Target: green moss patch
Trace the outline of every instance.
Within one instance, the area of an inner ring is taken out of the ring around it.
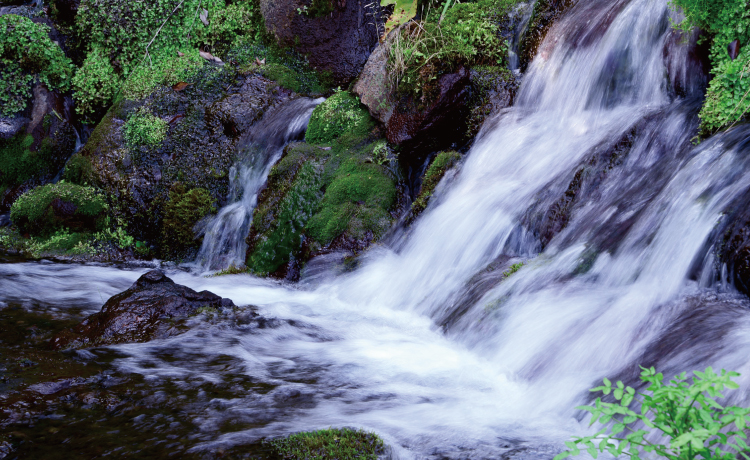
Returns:
[[[131,113],[122,128],[122,134],[127,144],[132,147],[141,146],[156,146],[162,143],[166,137],[167,126],[167,122],[161,118],[155,116],[148,111],[148,109],[141,107],[136,111]]]
[[[365,135],[374,127],[374,123],[368,111],[355,96],[348,92],[341,91],[336,93],[314,109],[305,137],[306,142],[313,144],[320,144],[329,143],[346,133],[361,136]]]
[[[34,23],[28,18],[12,14],[0,15],[0,89],[0,113],[7,116],[24,110],[31,95],[30,86],[35,79],[44,83],[51,89],[68,90],[74,69],[72,63],[57,44],[52,42],[48,35],[51,29],[47,25]]]
[[[197,222],[209,214],[216,212],[215,201],[209,192],[202,188],[195,188],[188,191],[182,184],[178,183],[171,188],[169,195],[169,200],[164,207],[164,217],[162,225],[162,238],[163,252],[169,256],[174,256],[179,254],[187,248],[195,247],[200,244],[200,240],[196,239],[193,229]]]
[[[432,162],[425,173],[422,179],[422,183],[418,197],[413,203],[411,209],[413,218],[417,216],[426,209],[428,203],[435,189],[447,171],[456,165],[459,161],[461,157],[459,153],[454,151],[445,151],[439,153]]]
[[[376,460],[379,454],[383,453],[385,449],[384,443],[377,435],[360,430],[345,429],[331,429],[300,433],[289,436],[285,438],[275,439],[267,442],[279,458],[298,460],[328,460],[332,459],[345,460]]]
[[[22,195],[11,207],[11,220],[22,232],[34,235],[49,235],[57,231],[68,228],[76,230],[84,229],[91,230],[97,230],[103,228],[106,221],[106,214],[108,207],[103,197],[93,188],[60,182],[56,184],[50,184],[36,188]]]
[[[388,212],[396,201],[396,186],[392,179],[385,174],[382,166],[356,157],[346,159],[337,170],[316,213],[308,223],[306,228],[309,235],[324,246],[330,244],[334,238],[346,231],[352,238],[361,239],[369,237],[379,239],[390,227],[392,220]]]

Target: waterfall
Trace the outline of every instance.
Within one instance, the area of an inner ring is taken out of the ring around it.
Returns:
[[[207,222],[199,223],[198,233],[203,236],[202,246],[194,263],[200,271],[220,270],[231,266],[240,267],[244,265],[247,246],[245,240],[251,224],[253,211],[257,203],[257,195],[265,182],[271,168],[282,155],[284,146],[290,141],[300,137],[305,131],[313,110],[323,99],[298,98],[269,111],[260,122],[253,126],[247,140],[243,142],[244,146],[240,150],[239,159],[230,171],[230,190],[228,199],[229,203],[220,209],[216,216]]]
[[[332,426],[355,426],[378,431],[394,449],[394,458],[551,458],[571,435],[592,433],[574,407],[588,401],[588,390],[606,376],[633,382],[639,365],[656,366],[667,375],[711,366],[743,372],[734,402],[750,405],[750,301],[715,280],[709,239],[726,208],[750,189],[750,128],[739,127],[693,146],[705,78],[691,76],[690,44],[670,28],[670,19],[680,20],[664,0],[593,0],[579,2],[549,33],[525,77],[515,106],[487,122],[459,171],[444,182],[405,240],[371,249],[355,271],[295,287],[243,275],[206,278],[175,270],[170,277],[197,290],[208,289],[241,305],[256,304],[265,320],[262,327],[205,323],[179,336],[148,343],[117,346],[119,370],[141,374],[154,383],[169,381],[173,388],[199,388],[202,382],[234,384],[232,396],[216,396],[208,407],[187,408],[182,418],[209,434],[230,423],[244,428],[213,435],[196,435],[194,451],[247,443],[258,438]],[[206,270],[242,260],[242,245],[257,191],[284,142],[296,134],[284,126],[275,141],[252,143],[233,183],[233,200],[209,226],[199,262]],[[109,296],[143,271],[105,275],[98,267],[28,264],[0,265],[10,298],[34,298],[40,304],[59,304],[72,297],[81,305],[101,305],[98,293],[85,286],[37,294],[49,279],[84,280],[97,269],[97,287],[110,275]],[[315,101],[285,115],[301,128]],[[512,276],[501,275],[514,261],[526,264]],[[235,375],[251,376],[253,384],[232,383]]]

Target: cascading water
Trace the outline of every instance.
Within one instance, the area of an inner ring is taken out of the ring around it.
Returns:
[[[170,274],[177,282],[232,298],[237,304],[256,304],[267,321],[260,327],[203,324],[171,339],[115,347],[122,357],[115,362],[119,369],[186,388],[247,375],[264,387],[237,386],[232,396],[217,396],[208,405],[191,408],[182,418],[200,433],[215,433],[229,421],[244,429],[195,438],[194,450],[199,451],[297,431],[334,426],[355,426],[375,430],[394,446],[394,456],[404,458],[550,458],[572,433],[586,433],[588,428],[576,419],[575,406],[587,400],[587,390],[604,376],[631,379],[638,364],[657,366],[668,374],[712,365],[750,374],[750,313],[747,299],[711,285],[713,267],[706,241],[725,208],[750,187],[750,130],[741,127],[692,147],[697,103],[674,94],[700,95],[702,81],[682,78],[690,61],[674,62],[675,56],[687,56],[669,25],[667,0],[596,0],[580,3],[550,31],[526,77],[516,105],[487,124],[452,183],[446,184],[403,242],[369,252],[358,270],[346,275],[325,278],[305,291],[244,275],[205,279],[181,271]],[[74,297],[79,305],[94,308],[143,272],[75,266],[25,264],[0,265],[6,299],[58,305]],[[92,270],[111,282],[96,289],[70,287],[34,296],[48,280],[87,280]],[[524,260],[526,265],[507,279],[498,275],[510,262]],[[736,398],[747,405],[750,382],[744,375]],[[565,224],[546,232],[543,223],[566,212]],[[574,206],[560,198],[575,194]]]
[[[273,109],[257,124],[252,127],[246,146],[240,153],[240,158],[230,171],[230,185],[229,204],[221,208],[217,215],[209,221],[204,223],[200,231],[204,236],[203,242],[195,263],[201,271],[221,270],[232,266],[239,267],[244,265],[246,246],[245,240],[251,223],[253,211],[257,203],[257,194],[265,182],[271,167],[282,156],[284,145],[304,133],[313,110],[323,99],[300,98],[291,101],[280,107]]]

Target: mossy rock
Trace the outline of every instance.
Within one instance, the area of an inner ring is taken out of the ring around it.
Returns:
[[[102,229],[105,225],[108,206],[101,194],[91,187],[81,186],[62,182],[38,187],[22,195],[13,205],[11,209],[11,220],[22,232],[41,236],[50,235],[56,231],[64,229],[68,229],[76,231],[89,230],[93,231]]]
[[[306,141],[311,144],[327,144],[344,134],[353,134],[359,136],[364,136],[374,127],[374,123],[368,111],[355,96],[348,92],[342,91],[336,93],[315,108],[311,117],[305,137]]]
[[[376,460],[380,455],[385,453],[386,448],[383,442],[376,434],[368,432],[346,428],[340,429],[329,428],[324,430],[297,433],[287,437],[274,439],[264,442],[272,449],[272,458],[287,459],[327,459],[350,460]]]
[[[286,147],[284,156],[271,170],[266,188],[261,192],[248,239],[247,264],[255,274],[294,278],[293,265],[302,263],[310,257],[329,250],[347,250],[355,253],[364,249],[384,235],[394,222],[393,208],[397,200],[397,179],[384,164],[373,161],[384,145],[381,140],[371,140],[351,132],[340,136],[329,148],[302,143],[293,143]]]
[[[425,210],[437,186],[448,170],[454,167],[460,161],[461,156],[458,152],[452,151],[445,151],[439,153],[430,164],[422,178],[422,183],[419,194],[412,204],[409,220],[413,220]]]
[[[199,246],[201,240],[196,238],[193,229],[197,223],[208,215],[216,212],[215,200],[207,190],[202,188],[186,189],[184,185],[177,183],[172,186],[169,195],[169,200],[164,207],[164,217],[162,225],[162,251],[166,257],[179,257],[185,250]]]

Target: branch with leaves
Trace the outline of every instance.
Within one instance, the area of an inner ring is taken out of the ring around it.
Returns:
[[[606,426],[591,436],[575,437],[566,443],[568,450],[557,455],[553,460],[560,460],[577,455],[584,450],[596,459],[599,453],[608,453],[615,457],[626,456],[639,460],[643,454],[652,454],[672,460],[710,459],[715,460],[735,460],[740,456],[748,460],[747,429],[750,422],[750,409],[733,406],[723,406],[717,401],[724,398],[723,390],[739,388],[738,384],[731,379],[739,373],[722,370],[718,375],[709,367],[704,372],[694,371],[691,383],[684,372],[665,384],[663,375],[652,369],[642,368],[641,379],[650,385],[641,393],[619,381],[614,385],[605,377],[603,385],[589,390],[613,396],[615,403],[604,402],[601,397],[596,399],[593,406],[582,406],[577,408],[591,413],[590,426],[597,422]],[[650,441],[655,438],[654,432],[669,441],[662,444]]]

